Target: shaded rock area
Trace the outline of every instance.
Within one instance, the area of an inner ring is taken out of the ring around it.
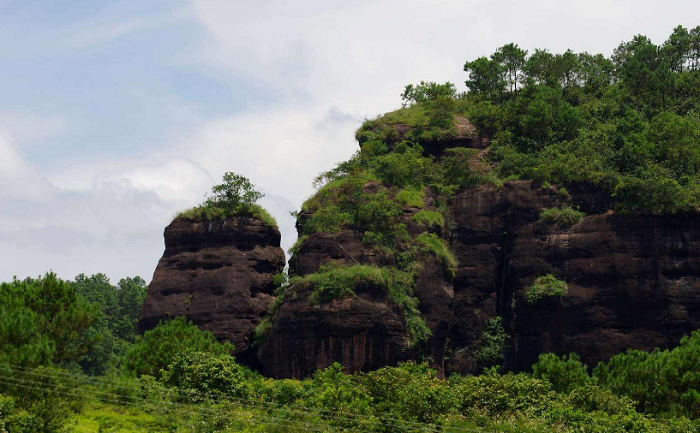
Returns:
[[[700,217],[625,217],[609,212],[587,217],[566,231],[544,232],[537,224],[523,230],[514,244],[506,286],[514,289],[516,308],[512,311],[514,344],[507,366],[514,370],[526,370],[541,352],[578,353],[586,364],[592,366],[630,348],[645,350],[674,347],[683,336],[700,326]],[[524,299],[523,288],[531,285],[535,277],[549,272],[568,282],[569,294],[560,301],[531,306]]]
[[[457,191],[443,211],[445,227],[429,229],[410,218],[420,209],[404,207],[402,219],[412,237],[430,230],[447,242],[460,263],[451,276],[431,253],[417,252],[421,270],[416,274],[414,295],[418,300],[420,313],[433,335],[424,347],[412,348],[403,311],[386,300],[381,289],[356,286],[353,298],[310,304],[308,291],[288,289],[265,338],[257,346],[252,344],[252,331],[267,314],[273,300],[273,276],[285,266],[279,232],[254,219],[234,218],[212,222],[177,219],[165,229],[166,249],[152,280],[139,325],[141,331],[155,327],[159,320],[183,315],[221,339],[235,343],[238,359],[272,377],[304,377],[337,361],[349,372],[367,371],[409,360],[429,360],[440,374],[481,372],[484,365],[478,354],[485,343],[484,333],[490,320],[501,316],[504,331],[509,337],[502,366],[511,371],[527,371],[541,352],[576,353],[590,367],[628,349],[668,348],[678,343],[681,337],[700,327],[700,215],[654,217],[626,216],[613,213],[613,197],[588,184],[569,185],[569,193],[560,193],[556,187],[544,188],[530,181],[508,181],[498,186],[489,184]],[[395,257],[362,242],[364,233],[346,226],[339,233],[317,233],[303,237],[290,260],[290,274],[302,276],[313,273],[330,261],[345,267],[360,264],[396,267]],[[485,148],[488,143],[465,118],[455,117],[455,134],[446,139],[420,142],[426,153],[439,156],[449,147]],[[549,274],[568,283],[568,295],[558,298],[545,298],[531,305],[526,295],[536,278]],[[546,224],[538,218],[543,209],[566,205],[577,207],[588,214],[570,228]],[[409,125],[389,125],[395,129],[390,146],[412,131]],[[438,211],[429,194],[425,196],[424,210]],[[382,186],[375,181],[365,184],[365,192],[374,193]],[[298,230],[309,215],[301,214],[297,220]]]
[[[570,228],[544,224],[538,217],[542,209],[570,204],[592,209],[603,199],[591,193],[564,199],[554,187],[545,189],[528,181],[509,181],[498,187],[486,185],[461,191],[449,201],[450,228],[444,234],[460,262],[453,280],[447,278],[432,257],[422,257],[423,266],[414,289],[424,319],[433,333],[428,355],[440,372],[479,373],[483,367],[477,356],[488,320],[501,315],[509,341],[503,366],[512,371],[528,370],[541,352],[578,353],[590,367],[630,348],[647,350],[675,346],[681,337],[700,326],[700,217],[639,217],[618,215],[610,211],[588,215]],[[348,372],[370,370],[417,357],[403,342],[400,315],[380,299],[359,298],[311,306],[303,295],[282,305],[273,332],[258,353],[266,374],[277,377],[302,377],[335,361],[342,363]],[[387,265],[386,258],[362,245],[361,234],[345,229],[339,234],[316,234],[309,237],[298,250],[293,262],[299,275],[314,271],[330,259],[349,266],[355,262]],[[569,296],[542,300],[535,304],[528,304],[526,294],[536,278],[550,273],[569,284]]]
[[[304,377],[335,362],[341,363],[347,372],[369,371],[388,365],[396,365],[405,360],[429,357],[434,360],[434,365],[442,371],[442,367],[451,314],[452,288],[440,264],[429,254],[418,252],[422,266],[415,283],[414,296],[420,301],[420,310],[433,335],[426,347],[411,347],[405,318],[400,309],[387,301],[382,290],[371,287],[355,287],[355,297],[313,305],[309,303],[308,293],[292,287],[276,315],[272,329],[261,345],[258,355],[265,375],[279,378]],[[370,264],[378,266],[397,266],[394,261],[375,248],[362,243],[362,233],[351,229],[344,229],[335,234],[315,233],[306,239],[290,260],[290,274],[302,276],[316,271],[323,265],[331,261],[341,265]],[[415,235],[428,229],[410,218],[418,209],[405,206],[403,220],[410,234]],[[436,210],[430,198],[426,197],[424,210]]]
[[[297,297],[285,302],[276,316],[274,327],[263,343],[258,354],[265,375],[277,378],[307,377],[317,370],[338,362],[345,366],[345,372],[368,371],[410,359],[408,339],[400,311],[386,303],[384,299],[377,298],[377,291],[364,292],[357,290],[354,298],[336,300],[312,306],[308,301],[308,294],[297,293]]]
[[[141,312],[139,327],[141,332],[155,327],[159,321],[184,315],[201,328],[212,332],[219,340],[232,342],[239,359],[249,364],[255,364],[255,358],[251,355],[252,331],[267,313],[270,305],[273,301],[273,276],[284,268],[285,260],[280,244],[280,234],[277,228],[267,226],[257,219],[246,217],[231,217],[224,220],[200,221],[179,218],[172,222],[165,230],[165,252],[160,260],[148,289],[148,294]]]
[[[639,217],[618,215],[611,211],[586,217],[568,229],[544,224],[536,218],[541,209],[561,204],[562,200],[552,189],[544,190],[527,181],[507,182],[499,191],[489,186],[463,192],[452,199],[451,209],[456,221],[454,245],[460,263],[454,283],[454,316],[451,332],[455,349],[461,353],[448,367],[449,371],[478,372],[478,364],[473,356],[488,319],[500,314],[511,337],[511,343],[504,359],[507,370],[521,371],[529,369],[540,353],[551,352],[562,354],[576,352],[590,367],[628,349],[650,350],[656,347],[666,348],[676,345],[682,336],[700,327],[700,216],[684,217]],[[527,303],[526,293],[536,278],[550,273],[569,284],[568,296],[542,300],[535,304]]]

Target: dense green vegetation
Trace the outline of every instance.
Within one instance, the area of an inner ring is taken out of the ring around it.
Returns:
[[[611,57],[568,51],[562,54],[552,54],[545,50],[536,50],[531,54],[514,44],[505,45],[489,57],[483,57],[466,63],[468,94],[464,95],[465,115],[493,137],[492,157],[500,177],[517,177],[563,185],[589,183],[611,195],[616,201],[616,209],[620,212],[662,214],[695,211],[700,203],[700,146],[700,68],[697,64],[700,29],[687,30],[679,25],[665,43],[657,46],[642,34],[620,44]]]
[[[591,375],[576,355],[560,357],[544,353],[530,374],[500,374],[495,367],[478,376],[452,376],[447,380],[438,379],[435,371],[426,364],[409,363],[362,374],[345,375],[337,363],[305,380],[270,380],[238,364],[230,354],[232,347],[180,318],[165,322],[137,338],[134,315],[143,299],[143,281],[138,278],[125,279],[113,287],[103,275],[79,276],[71,283],[48,273],[45,277],[0,284],[0,339],[0,430],[12,433],[76,431],[80,432],[117,431],[179,432],[200,431],[301,431],[313,426],[324,431],[360,430],[381,432],[410,430],[456,432],[464,428],[500,432],[700,432],[700,376],[696,367],[700,354],[700,330],[682,339],[678,348],[653,352],[629,351],[595,367]],[[288,282],[283,274],[275,278],[282,292],[308,285],[308,290],[360,290],[364,287],[382,290],[397,303],[415,309],[415,301],[403,289],[411,286],[412,273],[367,266],[344,268],[330,266],[317,273]],[[484,343],[477,354],[484,365],[500,366],[508,337],[499,318],[491,320],[482,336]],[[124,346],[105,359],[90,355],[108,332]]]
[[[584,366],[577,355],[542,354],[529,375],[499,372],[510,339],[501,317],[489,319],[473,356],[487,368],[482,375],[441,378],[426,364],[411,363],[348,376],[337,363],[305,380],[272,380],[236,363],[230,343],[221,343],[183,318],[174,318],[137,337],[136,322],[145,294],[145,281],[127,277],[114,287],[104,275],[82,276],[66,282],[49,273],[44,277],[0,283],[0,433],[80,431],[84,432],[349,431],[617,432],[700,432],[700,330],[684,338],[673,350],[629,351],[596,366]],[[575,203],[577,188],[608,195],[617,212],[661,215],[696,211],[700,197],[700,26],[690,31],[679,26],[660,47],[641,35],[619,45],[611,57],[568,51],[560,55],[537,49],[531,54],[514,44],[506,44],[490,56],[466,62],[468,93],[458,94],[453,84],[425,82],[405,87],[404,108],[368,121],[356,132],[362,151],[316,179],[317,191],[296,214],[302,231],[293,253],[317,233],[337,233],[346,228],[362,233],[362,242],[389,266],[327,264],[311,275],[276,277],[275,303],[254,334],[258,341],[265,338],[283,301],[306,293],[312,305],[354,296],[363,291],[379,292],[401,314],[414,349],[430,339],[430,331],[421,317],[413,290],[417,274],[429,259],[436,260],[450,276],[458,265],[448,240],[451,220],[446,202],[460,190],[487,184],[497,189],[510,179],[531,179]],[[243,176],[228,172],[203,204],[180,214],[180,218],[212,219],[244,214],[276,226],[271,216],[255,203],[263,195]],[[450,148],[433,155],[428,147],[469,133],[466,118],[492,139],[487,149]],[[525,295],[529,304],[567,295],[568,285],[549,274],[537,279]],[[567,227],[586,216],[576,208],[565,206],[542,210],[542,223]]]
[[[176,218],[203,220],[222,219],[233,216],[246,216],[260,220],[266,225],[277,228],[277,222],[264,208],[255,203],[265,195],[258,191],[248,178],[231,172],[226,172],[223,176],[223,183],[212,187],[212,192],[207,198],[204,203],[179,213]]]
[[[564,206],[560,207],[555,207],[543,210],[540,214],[540,219],[548,224],[558,225],[564,227],[568,227],[577,223],[585,216],[585,213],[572,208],[569,206]]]
[[[457,432],[466,429],[499,432],[700,432],[696,362],[700,343],[700,332],[696,332],[673,350],[648,353],[632,351],[599,365],[591,376],[575,355],[560,358],[553,355],[542,355],[531,374],[500,374],[494,367],[477,376],[452,375],[448,380],[441,380],[427,364],[406,363],[398,367],[386,367],[370,373],[346,375],[340,365],[335,364],[305,380],[268,380],[236,363],[231,355],[192,350],[181,353],[163,370],[160,380],[148,375],[113,378],[92,378],[62,370],[41,368],[30,370],[1,366],[0,427],[10,432],[101,431],[154,431],[159,432],[212,431],[301,431],[312,427],[327,431],[359,430],[366,431],[432,431]],[[32,389],[28,384],[41,384],[41,390]],[[653,362],[666,368],[647,368]]]
[[[527,291],[527,302],[533,304],[538,302],[543,299],[555,297],[559,298],[568,295],[568,286],[566,282],[558,279],[555,276],[549,274],[537,278],[532,285]]]

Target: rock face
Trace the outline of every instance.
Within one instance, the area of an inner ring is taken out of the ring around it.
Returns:
[[[452,308],[452,286],[447,282],[441,265],[429,254],[418,252],[422,267],[415,283],[413,293],[420,303],[420,309],[433,335],[426,347],[417,348],[411,346],[405,318],[399,308],[388,302],[384,291],[371,287],[355,287],[356,297],[313,305],[308,300],[309,293],[295,289],[292,295],[288,294],[276,315],[273,327],[261,346],[258,355],[265,375],[279,378],[304,377],[337,361],[344,366],[347,373],[372,370],[429,354],[438,368],[442,367]],[[290,261],[290,273],[301,276],[315,272],[326,263],[335,262],[342,266],[351,266],[355,264],[370,264],[378,266],[396,266],[395,262],[372,247],[362,243],[362,233],[351,229],[343,229],[338,234],[318,233],[312,234],[303,242]],[[426,227],[413,221],[410,217],[420,209],[405,207],[402,220],[412,236],[424,232]],[[426,198],[425,210],[435,210],[430,198]],[[370,182],[365,190],[373,190]]]
[[[583,185],[573,198],[564,198],[555,188],[543,189],[529,181],[511,181],[499,187],[488,185],[462,190],[449,201],[449,228],[441,235],[448,240],[460,263],[453,280],[447,277],[433,258],[426,256],[414,290],[423,317],[433,334],[428,352],[436,368],[443,372],[478,373],[484,367],[477,356],[488,321],[500,315],[509,338],[502,363],[509,371],[527,370],[542,352],[577,353],[590,367],[630,348],[647,350],[674,346],[684,334],[700,327],[700,217],[625,217],[604,209],[608,199],[588,192]],[[357,298],[311,306],[305,293],[283,303],[273,329],[258,353],[265,374],[276,377],[303,377],[336,361],[344,365],[347,372],[371,370],[418,356],[409,346],[401,315],[376,294],[359,292]],[[339,234],[314,234],[307,238],[292,259],[292,269],[301,275],[316,271],[324,262],[335,261],[347,266],[357,262],[391,266],[382,255],[362,244],[362,234],[346,228]],[[550,273],[569,284],[567,297],[547,298],[531,305],[525,296],[536,278]],[[573,204],[591,213],[569,228],[547,225],[538,218],[544,208]],[[412,234],[425,229],[408,225]],[[410,216],[412,209],[403,209]]]
[[[307,377],[316,370],[338,362],[345,366],[346,372],[368,371],[409,359],[408,338],[399,311],[376,296],[376,291],[364,292],[357,290],[356,297],[315,305],[309,303],[305,293],[285,303],[278,314],[273,329],[265,340],[258,353],[265,375],[278,378]]]
[[[284,268],[284,254],[280,247],[280,232],[275,228],[267,226],[257,219],[245,217],[231,217],[224,220],[200,221],[179,218],[172,222],[165,230],[165,251],[156,268],[140,318],[139,327],[141,332],[155,327],[160,320],[181,316],[185,316],[203,329],[210,331],[220,340],[225,340],[234,344],[238,358],[245,362],[254,364],[254,357],[250,357],[251,335],[253,330],[266,314],[273,299],[273,276]]]
[[[514,371],[528,370],[542,352],[577,353],[589,367],[628,349],[669,348],[684,335],[700,327],[700,215],[657,217],[622,216],[611,211],[612,198],[587,184],[569,186],[570,194],[562,194],[554,187],[545,189],[528,181],[508,181],[499,186],[487,185],[462,189],[448,201],[443,228],[428,228],[411,218],[419,209],[404,206],[401,218],[412,238],[429,230],[448,243],[460,263],[452,276],[435,256],[419,250],[414,253],[420,264],[413,291],[422,317],[433,336],[421,347],[412,346],[404,311],[388,301],[382,289],[355,286],[353,298],[310,304],[308,289],[289,290],[277,307],[272,326],[260,345],[253,347],[251,333],[267,314],[273,301],[273,276],[285,266],[278,231],[250,218],[233,218],[212,222],[177,219],[165,229],[166,249],[152,280],[139,325],[141,331],[155,327],[159,320],[183,315],[221,339],[235,343],[238,359],[272,377],[304,377],[337,361],[349,372],[367,371],[411,359],[430,360],[441,374],[481,372],[485,362],[479,351],[485,346],[489,321],[500,316],[508,341],[503,351],[503,368]],[[302,276],[313,273],[329,261],[345,267],[360,263],[395,268],[398,259],[363,243],[363,232],[346,226],[338,233],[316,233],[305,237],[290,260],[290,274]],[[484,147],[488,140],[479,136],[468,122],[457,119],[457,134],[448,140],[423,143],[425,152],[439,157],[448,146]],[[568,295],[529,303],[526,294],[536,279],[549,273],[568,283]],[[550,226],[538,218],[543,209],[566,205],[576,206],[588,214],[571,227]],[[372,195],[382,188],[376,180],[365,183],[364,192]],[[410,132],[410,127],[394,124],[396,141]],[[423,210],[438,211],[429,194],[424,199]],[[300,224],[310,215],[300,215]]]
[[[463,355],[454,358],[448,370],[464,372],[478,372],[478,363],[472,354],[478,346],[487,319],[500,315],[512,340],[505,357],[505,366],[510,370],[527,370],[542,352],[578,353],[584,363],[592,366],[630,348],[646,350],[673,346],[686,334],[700,326],[700,217],[635,217],[618,215],[610,211],[585,217],[570,228],[551,227],[538,220],[538,214],[544,208],[561,205],[564,200],[553,191],[533,186],[531,182],[508,182],[500,189],[485,187],[465,191],[452,199],[451,208],[456,224],[454,244],[460,263],[454,283],[454,315],[451,332],[454,346]],[[536,278],[550,273],[569,284],[568,296],[541,300],[535,304],[528,304],[525,294]],[[598,201],[581,202],[582,208]]]

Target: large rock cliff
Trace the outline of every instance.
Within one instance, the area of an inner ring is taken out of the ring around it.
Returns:
[[[388,300],[386,292],[367,284],[357,284],[351,296],[311,303],[309,288],[291,285],[269,315],[275,289],[272,276],[283,268],[285,258],[279,247],[280,232],[252,219],[233,218],[212,222],[178,219],[165,229],[166,251],[155,272],[139,324],[142,331],[156,325],[158,320],[183,315],[220,338],[234,343],[239,359],[273,377],[304,377],[337,361],[349,372],[366,371],[412,359],[431,361],[441,374],[480,372],[486,364],[482,355],[494,317],[508,338],[502,348],[502,366],[513,371],[527,370],[542,352],[577,353],[589,367],[627,349],[670,348],[684,335],[700,327],[700,216],[629,216],[613,213],[611,197],[586,184],[568,186],[570,194],[529,181],[517,180],[460,188],[439,206],[429,192],[421,203],[402,206],[400,218],[412,240],[429,230],[450,247],[459,264],[448,271],[436,256],[419,249],[414,251],[414,282],[411,295],[417,299],[419,314],[432,335],[419,346],[412,344],[406,312]],[[324,265],[398,267],[398,257],[363,241],[365,232],[349,223],[332,232],[302,233],[312,213],[301,211],[296,225],[302,236],[290,260],[290,274],[301,277],[318,272]],[[457,133],[450,138],[422,142],[424,153],[439,160],[449,147],[472,147],[482,158],[489,140],[479,135],[466,119],[456,117]],[[568,283],[568,295],[528,302],[527,293],[537,278],[550,274]],[[548,224],[539,217],[542,210],[559,206],[579,207],[587,215],[569,227]],[[380,191],[393,199],[397,188],[372,179],[363,184],[361,193],[373,195]],[[444,215],[444,224],[428,226],[413,217],[421,210]],[[399,125],[388,135],[390,148],[412,132],[409,126]],[[252,331],[267,315],[270,326],[257,345],[252,343]]]
[[[284,254],[280,247],[280,234],[278,230],[250,217],[230,217],[211,221],[177,218],[165,230],[165,252],[160,260],[148,289],[148,295],[141,312],[139,328],[142,332],[156,326],[160,320],[184,316],[203,329],[210,331],[219,339],[233,343],[239,359],[254,364],[254,357],[251,357],[252,332],[268,311],[274,289],[273,276],[284,268]]]

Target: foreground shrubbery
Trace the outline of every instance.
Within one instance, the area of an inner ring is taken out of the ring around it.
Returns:
[[[81,296],[73,284],[49,275],[45,278],[1,285],[5,313],[0,320],[21,324],[31,332],[7,333],[14,328],[4,324],[3,362],[0,366],[0,431],[12,432],[107,431],[116,427],[128,431],[299,431],[313,427],[331,431],[340,428],[381,432],[439,428],[448,433],[457,429],[483,429],[496,432],[700,432],[700,383],[696,361],[700,358],[700,330],[687,337],[673,350],[649,352],[630,351],[596,367],[591,376],[575,355],[564,357],[543,354],[531,374],[500,374],[495,367],[478,376],[453,376],[444,381],[426,364],[408,363],[367,373],[346,375],[337,363],[305,380],[271,380],[239,365],[230,354],[232,346],[218,343],[210,333],[201,331],[181,317],[164,323],[128,344],[125,361],[114,363],[109,376],[87,376],[75,367],[81,364],[55,354],[80,354],[61,345],[85,344],[83,322],[68,322],[47,312],[65,311],[69,318],[101,313],[87,298],[111,297],[100,278],[79,277]],[[373,285],[387,291],[387,296],[405,296],[390,287],[401,276],[385,274],[393,269],[369,268],[326,268],[324,277],[312,277],[324,287]],[[482,336],[484,348],[479,356],[484,365],[499,365],[507,336],[500,321],[494,320]],[[17,347],[29,347],[41,340],[37,335],[45,336],[53,350],[25,365],[18,364]],[[107,326],[130,335],[136,330],[132,319],[121,325],[111,324]],[[44,318],[21,309],[10,309],[19,304],[18,299],[32,311],[43,307]],[[55,310],[49,292],[63,305]],[[46,323],[55,323],[71,329],[56,330]],[[284,278],[278,278],[281,287],[289,288]],[[83,371],[93,375],[97,370],[90,368]],[[125,289],[131,279],[121,284]],[[116,297],[129,297],[127,292]]]
[[[37,430],[36,413],[15,409],[17,397],[0,396],[0,426],[12,427],[14,432],[42,431],[51,432],[76,422],[75,431],[86,431],[88,425],[113,427],[110,423],[130,423],[136,431],[190,431],[196,424],[201,431],[301,431],[312,426],[323,431],[333,431],[338,428],[381,432],[414,430],[455,432],[461,429],[479,429],[496,432],[666,432],[691,433],[700,431],[700,422],[681,416],[672,419],[641,413],[633,400],[587,380],[574,380],[575,386],[559,391],[548,380],[538,379],[527,374],[499,374],[494,368],[478,376],[452,376],[449,381],[438,379],[435,371],[424,364],[407,363],[397,367],[386,367],[370,373],[346,375],[340,365],[335,364],[303,381],[265,379],[236,364],[230,356],[193,352],[178,357],[165,371],[161,382],[147,376],[108,384],[113,397],[95,400],[105,382],[83,383],[78,376],[58,375],[55,380],[46,374],[42,380],[55,381],[81,390],[80,395],[71,401],[54,400],[54,411],[63,406],[63,413],[44,429]],[[129,416],[119,421],[118,413]]]

